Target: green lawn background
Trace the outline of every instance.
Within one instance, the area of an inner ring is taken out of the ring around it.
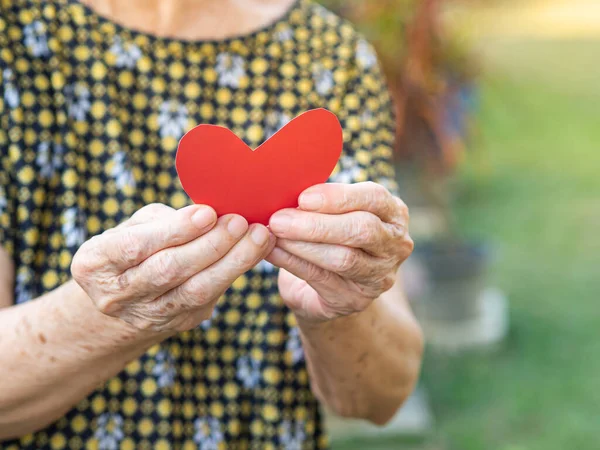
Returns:
[[[598,450],[600,444],[600,40],[545,40],[505,38],[478,43],[485,66],[479,122],[480,132],[458,177],[456,211],[464,235],[488,239],[496,246],[497,257],[491,269],[491,280],[508,294],[510,301],[511,332],[503,347],[491,354],[474,354],[457,357],[442,357],[427,353],[423,377],[430,394],[437,425],[433,436],[418,448],[460,450]],[[414,449],[414,444],[391,438],[335,445],[334,449]]]

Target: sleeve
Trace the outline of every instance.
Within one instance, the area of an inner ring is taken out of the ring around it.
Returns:
[[[372,181],[383,185],[394,194],[399,194],[395,177],[393,159],[396,130],[396,123],[393,104],[386,81],[372,46],[360,37],[357,42],[352,69],[341,100],[338,114],[344,133],[344,150],[337,167],[330,180],[331,182],[353,183]]]

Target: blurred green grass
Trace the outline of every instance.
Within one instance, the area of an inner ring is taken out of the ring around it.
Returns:
[[[464,450],[532,450],[597,449],[600,441],[600,345],[598,319],[600,291],[600,109],[600,40],[523,41],[506,39],[487,42],[482,45],[487,75],[482,84],[482,104],[479,118],[480,135],[458,178],[456,212],[465,235],[491,240],[499,252],[491,270],[492,282],[506,292],[510,299],[511,333],[503,347],[492,354],[473,354],[457,357],[428,354],[425,361],[424,380],[431,397],[437,424],[432,444],[422,447]],[[413,443],[387,439],[378,442],[337,445],[334,449],[413,449]]]
[[[600,372],[600,342],[597,323],[600,288],[600,236],[600,125],[600,77],[590,77],[590,70],[600,75],[600,41],[510,42],[491,55],[493,70],[484,84],[481,116],[482,150],[470,160],[462,173],[456,211],[466,235],[488,237],[498,246],[499,257],[492,269],[494,283],[507,291],[511,304],[511,333],[504,348],[495,354],[445,358],[428,356],[425,375],[439,423],[439,433],[451,449],[472,450],[530,450],[597,449],[600,441],[600,393],[598,379]],[[507,47],[512,47],[520,58],[511,58]]]

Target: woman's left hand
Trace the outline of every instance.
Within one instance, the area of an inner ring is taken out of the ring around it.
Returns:
[[[380,185],[370,182],[351,184],[323,184],[309,188],[299,197],[299,209],[285,209],[274,214],[270,221],[271,232],[278,238],[276,246],[266,259],[282,269],[279,276],[279,291],[284,301],[301,321],[317,323],[363,311],[378,297],[393,286],[399,266],[406,260],[413,250],[413,242],[408,233],[409,214],[406,205]]]

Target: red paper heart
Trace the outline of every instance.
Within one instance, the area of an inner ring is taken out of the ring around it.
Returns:
[[[213,125],[198,125],[183,136],[179,144],[176,159],[176,166],[183,188],[196,204],[205,204],[214,208],[219,216],[231,213],[241,214],[250,223],[268,224],[271,215],[280,209],[298,206],[298,195],[310,186],[327,181],[341,154],[343,143],[342,129],[336,115],[324,109],[314,109],[306,112],[295,118],[269,139],[253,151],[229,129]]]

